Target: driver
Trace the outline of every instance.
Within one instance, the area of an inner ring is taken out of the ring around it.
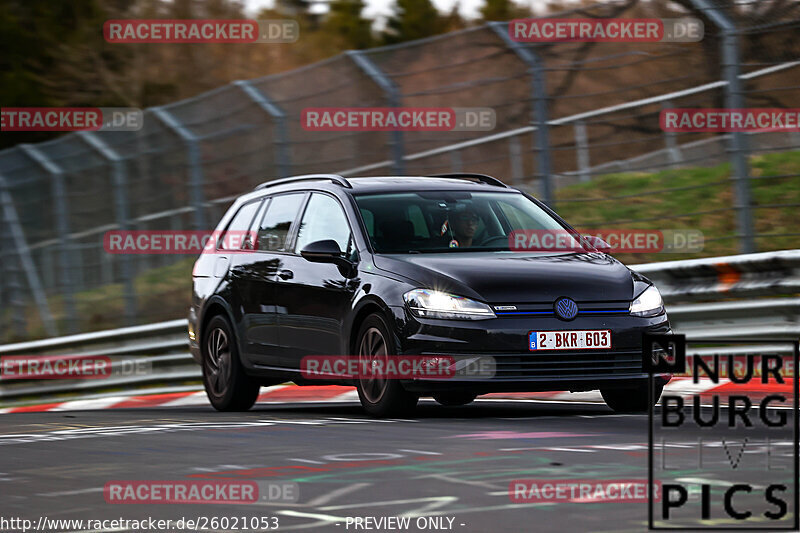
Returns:
[[[453,235],[458,247],[469,247],[473,245],[473,239],[477,230],[479,221],[479,216],[475,211],[468,207],[455,213],[452,219],[452,227]]]

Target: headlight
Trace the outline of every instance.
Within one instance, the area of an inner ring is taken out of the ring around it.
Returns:
[[[649,317],[658,316],[664,312],[664,306],[662,298],[659,292],[655,286],[650,286],[638,297],[630,304],[630,314],[634,316]]]
[[[462,297],[428,289],[415,289],[404,294],[404,300],[413,314],[418,317],[429,318],[478,320],[496,318],[492,309],[486,304]]]

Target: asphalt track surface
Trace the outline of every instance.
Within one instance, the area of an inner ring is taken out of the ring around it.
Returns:
[[[232,522],[233,517],[248,521],[255,517],[275,517],[280,531],[460,531],[464,532],[583,531],[646,531],[648,503],[591,500],[513,502],[509,495],[509,482],[519,479],[647,480],[648,416],[615,414],[602,404],[566,402],[479,400],[470,406],[448,408],[423,399],[414,419],[375,420],[365,415],[356,403],[260,405],[245,413],[218,413],[206,406],[9,414],[0,416],[0,517],[38,519],[164,519],[229,517],[228,528],[206,524],[206,530],[256,530]],[[674,477],[698,483],[711,480],[715,526],[742,526],[721,516],[720,478],[752,483],[758,490],[774,480],[791,486],[786,496],[793,517],[791,425],[787,440],[778,435],[768,447],[755,443],[767,430],[751,427],[747,449],[722,426],[704,432],[688,427],[670,435],[676,451]],[[113,480],[207,480],[212,479],[295,484],[300,492],[296,501],[265,501],[243,504],[112,504],[105,501],[103,487]],[[358,529],[349,517],[410,517],[409,527],[400,529],[372,522]],[[703,468],[717,473],[701,475],[693,468],[699,436],[712,443],[728,437],[729,449],[711,445],[704,453]],[[752,506],[761,527],[775,526],[760,514],[774,508],[759,497],[736,499],[741,506]],[[697,515],[698,498],[693,494],[690,499]],[[133,529],[107,527],[101,531],[129,531]],[[75,527],[60,530],[88,530]]]

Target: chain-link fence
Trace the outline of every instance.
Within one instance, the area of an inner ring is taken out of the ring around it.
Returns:
[[[788,154],[800,149],[800,133],[664,133],[658,115],[664,108],[789,107],[800,100],[800,12],[781,0],[735,4],[702,0],[686,0],[693,10],[646,5],[648,17],[696,16],[705,22],[705,37],[700,43],[517,43],[508,38],[507,23],[494,23],[401,45],[345,53],[307,67],[254,80],[236,82],[188,100],[144,111],[144,128],[134,132],[80,132],[35,145],[22,145],[0,152],[1,277],[2,339],[37,337],[180,317],[188,304],[192,258],[186,256],[108,254],[103,247],[103,234],[114,229],[159,230],[211,230],[234,197],[264,181],[298,173],[335,172],[350,175],[425,174],[457,170],[493,174],[546,200],[579,227],[700,228],[706,236],[703,255],[798,247],[795,215],[800,204],[800,164]],[[321,132],[302,129],[301,114],[306,107],[489,107],[497,114],[493,132]],[[642,17],[643,3],[625,1],[575,10],[560,17]]]

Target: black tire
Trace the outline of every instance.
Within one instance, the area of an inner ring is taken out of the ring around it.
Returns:
[[[366,412],[375,417],[389,417],[406,415],[412,413],[418,402],[419,397],[405,390],[397,379],[388,379],[379,377],[359,376],[355,381],[360,401]],[[360,327],[355,346],[355,351],[359,358],[366,357],[370,359],[384,359],[396,353],[395,343],[384,318],[380,315],[374,314],[367,317]]]
[[[473,393],[461,391],[456,391],[454,392],[445,392],[434,395],[433,398],[440,404],[444,406],[461,406],[466,405],[472,402],[476,399],[477,395]]]
[[[607,405],[617,413],[639,413],[646,412],[650,406],[648,395],[648,386],[646,382],[632,388],[623,388],[601,389],[601,394]],[[655,385],[653,406],[658,401],[663,390],[663,385]]]
[[[256,401],[259,393],[260,384],[246,374],[240,360],[237,344],[231,327],[227,319],[222,314],[212,318],[205,329],[203,341],[201,345],[202,357],[203,381],[207,396],[213,407],[219,411],[245,411],[251,408]]]

